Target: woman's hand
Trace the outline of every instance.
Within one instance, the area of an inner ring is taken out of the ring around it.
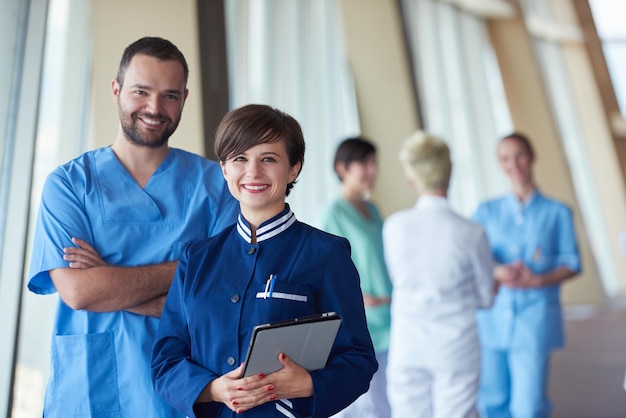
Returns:
[[[278,359],[284,367],[282,369],[267,376],[264,380],[269,382],[272,388],[272,392],[275,397],[271,400],[278,399],[288,399],[309,397],[313,395],[313,382],[309,372],[305,369],[294,362],[287,356],[283,353],[279,353]]]
[[[78,247],[64,247],[64,260],[69,261],[69,268],[90,268],[100,266],[106,266],[107,264],[94,249],[84,240],[76,238],[72,238],[72,240]]]
[[[312,379],[308,371],[294,362],[283,353],[280,353],[278,359],[284,367],[280,370],[267,376],[260,374],[240,379],[244,365],[210,382],[201,393],[196,402],[220,402],[236,413],[241,413],[268,402],[280,399],[288,399],[308,397],[313,396],[313,384]]]
[[[220,402],[236,413],[241,413],[260,405],[276,399],[276,395],[273,394],[273,386],[267,382],[267,378],[262,374],[251,376],[244,378],[240,378],[244,365],[242,364],[236,369],[210,382],[201,393],[196,402]]]
[[[535,274],[525,265],[518,261],[508,265],[504,265],[496,267],[495,274],[497,281],[502,285],[512,288],[531,288],[538,287],[543,285],[542,277]]]

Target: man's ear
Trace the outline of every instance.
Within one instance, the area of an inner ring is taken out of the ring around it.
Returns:
[[[113,100],[115,103],[119,103],[119,98],[121,90],[121,86],[118,81],[114,78],[111,83],[112,95]]]
[[[181,105],[181,109],[183,109],[187,99],[189,92],[190,91],[186,88],[185,88],[183,96],[183,99]]]

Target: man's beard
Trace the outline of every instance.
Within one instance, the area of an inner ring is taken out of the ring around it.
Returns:
[[[122,129],[126,137],[133,143],[137,145],[152,148],[158,148],[164,145],[168,142],[169,137],[173,134],[177,127],[180,119],[172,123],[171,119],[159,114],[142,113],[141,115],[151,119],[162,120],[166,123],[171,123],[168,129],[166,129],[160,137],[155,139],[142,133],[138,126],[139,113],[127,114],[120,106],[119,111],[119,115]]]

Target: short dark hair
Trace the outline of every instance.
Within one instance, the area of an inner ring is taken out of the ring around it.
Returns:
[[[503,137],[500,141],[501,143],[506,140],[511,139],[515,140],[522,144],[532,159],[535,157],[534,149],[530,141],[527,136],[517,131],[515,131]]]
[[[355,136],[343,140],[338,146],[336,150],[333,165],[335,172],[338,163],[344,163],[348,167],[353,162],[363,162],[369,156],[376,153],[376,148],[374,144],[366,138],[362,136]]]
[[[176,61],[180,63],[184,71],[185,84],[187,83],[189,71],[188,65],[182,52],[170,41],[159,37],[142,37],[125,48],[118,69],[116,79],[121,87],[124,81],[125,73],[133,57],[138,54],[146,55],[164,61]]]
[[[228,159],[241,153],[259,144],[279,142],[283,139],[291,167],[301,163],[299,174],[304,163],[305,143],[300,125],[293,117],[271,106],[259,104],[251,104],[232,110],[223,117],[216,131],[215,142],[215,153],[219,161],[223,164]],[[286,195],[288,196],[296,181],[287,185]]]

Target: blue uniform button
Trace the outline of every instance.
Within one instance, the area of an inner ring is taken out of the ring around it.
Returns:
[[[231,296],[231,301],[232,303],[236,303],[240,300],[240,296],[237,294],[235,294]]]
[[[256,252],[256,248],[254,247],[250,247],[248,251],[248,254],[251,255],[255,253]]]
[[[231,356],[227,358],[227,363],[229,366],[233,366],[234,365],[236,360],[235,359],[235,358]]]

